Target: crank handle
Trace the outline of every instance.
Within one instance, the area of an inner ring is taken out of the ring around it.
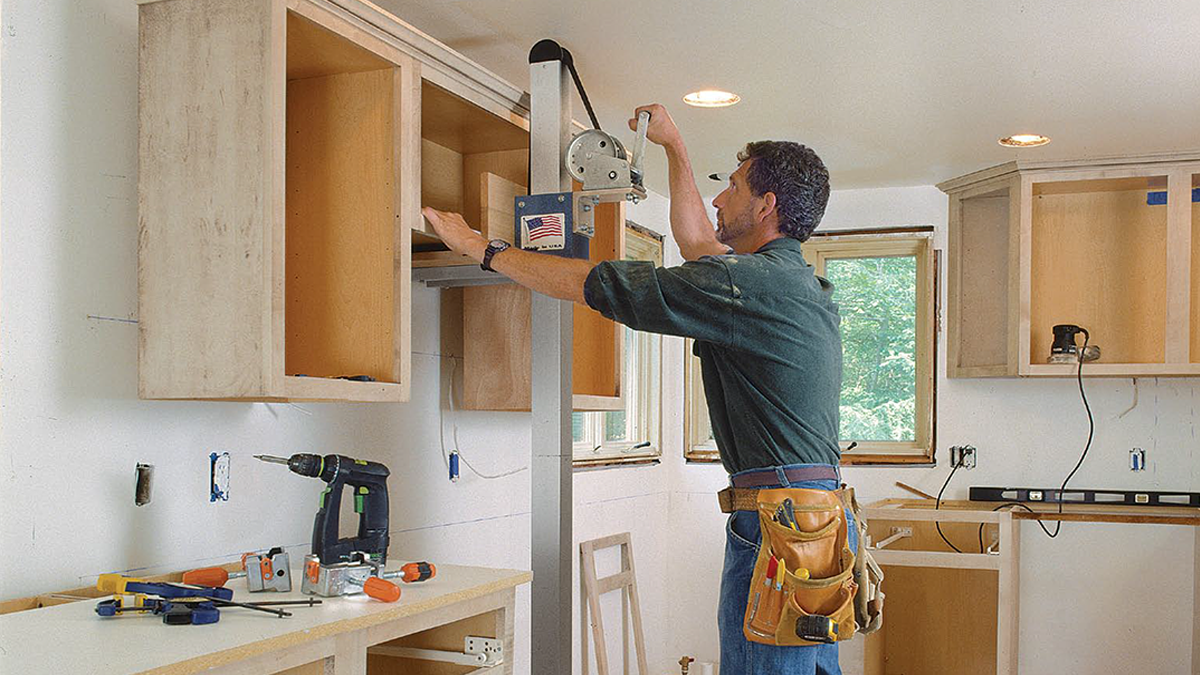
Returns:
[[[651,116],[649,111],[644,110],[638,113],[637,126],[632,151],[631,165],[632,173],[640,177],[643,175],[642,165],[646,142],[648,124]]]

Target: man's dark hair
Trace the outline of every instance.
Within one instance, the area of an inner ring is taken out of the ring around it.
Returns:
[[[757,197],[769,192],[775,193],[780,233],[805,242],[819,223],[825,211],[830,193],[828,170],[817,154],[805,145],[787,141],[758,141],[749,143],[737,156],[739,162],[753,160],[747,171],[747,182]]]

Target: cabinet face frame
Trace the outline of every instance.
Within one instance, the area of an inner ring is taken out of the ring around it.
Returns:
[[[1084,372],[1093,376],[1184,376],[1200,374],[1200,367],[1188,362],[1189,332],[1189,301],[1191,269],[1191,225],[1187,211],[1190,206],[1190,178],[1184,176],[1189,169],[1200,164],[1149,164],[1063,171],[1034,171],[1021,173],[1020,252],[1020,332],[1018,338],[1018,374],[1025,376],[1073,376],[1078,368],[1070,364],[1050,364],[1035,362],[1036,355],[1032,354],[1032,303],[1033,215],[1034,185],[1067,182],[1113,180],[1167,176],[1168,202],[1166,217],[1166,234],[1164,330],[1164,361],[1160,363],[1118,363],[1101,361],[1084,364]]]

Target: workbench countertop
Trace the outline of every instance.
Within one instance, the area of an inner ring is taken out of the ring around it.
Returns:
[[[104,618],[94,613],[98,600],[81,601],[0,616],[0,673],[193,673],[315,640],[365,628],[513,588],[530,581],[533,575],[528,571],[447,565],[438,565],[434,579],[412,584],[399,583],[403,594],[395,604],[376,601],[364,595],[323,598],[319,606],[280,607],[293,613],[286,619],[243,608],[223,608],[218,623],[205,625],[168,626],[158,617],[137,612]],[[235,602],[308,599],[300,591],[298,569],[293,569],[294,588],[290,593],[249,593],[242,578],[230,580],[228,586],[233,589]]]

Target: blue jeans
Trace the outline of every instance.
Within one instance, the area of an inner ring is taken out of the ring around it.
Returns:
[[[745,638],[742,628],[754,566],[761,544],[761,536],[757,513],[749,511],[736,511],[729,517],[727,525],[727,542],[719,596],[718,621],[720,640],[720,675],[840,675],[837,643],[807,646],[772,646],[749,641]],[[831,490],[838,489],[837,480],[818,480],[792,483],[783,487]],[[849,526],[848,543],[852,550],[857,550],[857,533],[852,514],[846,509],[846,516]],[[784,467],[813,466],[798,464]]]

